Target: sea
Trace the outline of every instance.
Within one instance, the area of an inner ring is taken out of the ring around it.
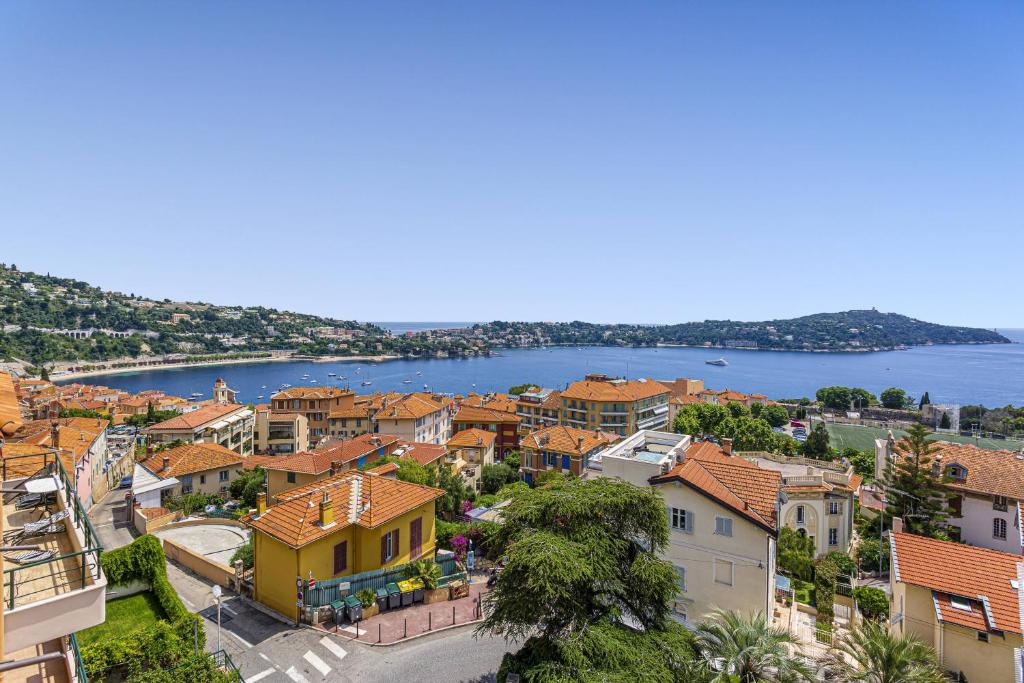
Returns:
[[[1024,329],[998,330],[1018,343],[995,345],[935,345],[888,352],[856,353],[814,353],[692,348],[552,347],[541,349],[499,349],[494,356],[463,359],[396,360],[378,363],[359,361],[317,363],[308,361],[268,362],[142,371],[91,377],[79,381],[113,387],[132,392],[155,388],[184,398],[196,393],[209,398],[214,381],[221,376],[238,392],[240,402],[264,402],[283,385],[344,385],[358,392],[428,390],[446,393],[506,391],[512,386],[527,383],[559,389],[591,372],[630,378],[673,379],[683,377],[703,379],[707,388],[766,394],[772,398],[813,397],[818,387],[836,385],[863,387],[876,394],[890,386],[900,387],[916,398],[927,390],[933,403],[983,404],[989,407],[1024,404]],[[468,326],[466,322],[408,323],[377,323],[395,332]],[[724,358],[728,366],[710,366],[705,361]]]

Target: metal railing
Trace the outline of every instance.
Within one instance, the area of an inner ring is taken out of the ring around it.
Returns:
[[[368,588],[375,591],[386,587],[388,583],[397,582],[406,578],[408,564],[404,564],[389,569],[377,570],[326,580],[316,580],[316,588],[303,588],[303,606],[308,607],[321,607],[329,605],[334,601],[341,598],[341,584],[348,584],[347,590],[349,594],[354,594],[363,589]],[[457,574],[455,558],[451,556],[437,560],[443,577],[449,577]]]
[[[231,675],[232,673],[238,683],[244,683],[244,679],[241,675],[239,670],[232,660],[227,652],[223,650],[218,650],[210,655],[217,667]]]
[[[63,496],[74,527],[81,530],[83,550],[39,561],[24,564],[4,570],[4,599],[7,609],[14,609],[20,597],[22,605],[27,603],[24,599],[40,593],[56,593],[60,588],[84,589],[90,576],[102,577],[101,556],[103,549],[98,536],[79,500],[74,480],[69,476],[56,452],[48,451],[41,454],[6,456],[0,464],[0,471],[5,482],[10,471],[19,460],[28,464],[29,470],[37,463],[53,472],[62,485]],[[51,570],[47,575],[32,576],[29,570],[48,565]],[[44,588],[18,590],[40,580]],[[19,474],[26,470],[18,469]]]
[[[69,647],[72,653],[74,659],[75,675],[75,683],[88,683],[88,676],[83,663],[76,635],[73,633],[69,635]]]

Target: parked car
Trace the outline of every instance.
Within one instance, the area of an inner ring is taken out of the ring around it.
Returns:
[[[798,428],[804,428],[805,426],[804,424],[800,422],[795,420],[791,420],[790,422],[790,426]]]
[[[123,489],[131,487],[133,482],[133,477],[130,475],[126,475],[121,479],[119,483],[118,488]]]

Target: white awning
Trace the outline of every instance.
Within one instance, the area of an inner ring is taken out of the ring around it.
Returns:
[[[153,474],[139,464],[136,464],[133,472],[132,493],[134,497],[150,491],[159,490],[173,487],[179,483],[177,479],[172,477],[166,478],[161,478]]]
[[[229,425],[231,423],[227,420],[220,420],[207,428],[216,431],[221,429]]]

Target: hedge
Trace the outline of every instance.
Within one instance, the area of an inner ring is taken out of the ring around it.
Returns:
[[[817,564],[814,578],[815,592],[815,605],[818,613],[819,621],[831,622],[834,617],[834,598],[837,579],[839,570],[834,561],[826,557]]]
[[[148,671],[179,665],[192,657],[196,646],[202,651],[205,645],[205,632],[200,615],[190,613],[167,579],[165,558],[160,541],[147,533],[130,544],[102,554],[101,564],[110,586],[125,586],[138,582],[148,583],[168,619],[149,628],[84,647],[81,652],[82,662],[90,679],[102,680],[109,670],[116,667],[133,680]]]

